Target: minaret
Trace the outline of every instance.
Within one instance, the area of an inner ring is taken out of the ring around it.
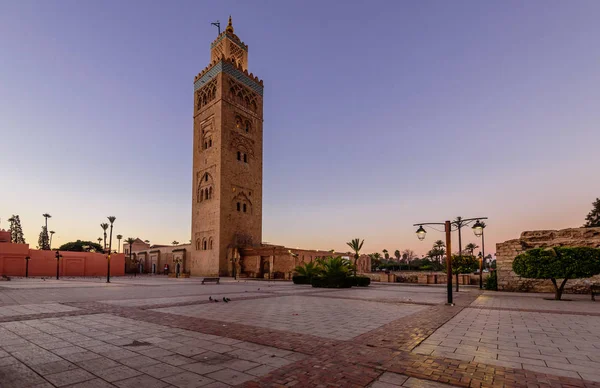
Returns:
[[[248,47],[235,34],[230,16],[227,28],[211,44],[211,63],[194,79],[193,144],[192,246],[191,263],[189,267],[193,276],[226,276],[231,274],[231,265],[228,254],[235,248],[261,245],[262,235],[262,164],[263,82],[248,71]]]

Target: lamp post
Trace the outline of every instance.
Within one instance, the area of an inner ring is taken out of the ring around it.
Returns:
[[[56,250],[55,254],[56,262],[56,279],[59,280],[59,261],[62,256],[59,251],[60,250]]]
[[[480,220],[477,220],[475,224],[474,224],[472,228],[474,232],[474,233],[477,237],[481,237],[482,243],[482,252],[480,253],[481,257],[480,266],[480,289],[483,289],[483,277],[482,273],[484,265],[485,257],[484,230],[486,226],[485,222],[480,222]]]
[[[26,262],[26,266],[25,277],[28,278],[28,270],[29,260],[31,259],[30,256],[26,256],[25,258]]]
[[[422,241],[425,239],[427,231],[422,226],[435,225],[444,225],[446,237],[446,253],[447,287],[447,305],[453,305],[452,284],[452,265],[451,236],[452,226],[455,226],[459,233],[459,241],[460,239],[460,229],[464,226],[468,225],[470,222],[475,221],[479,222],[479,220],[486,219],[488,218],[486,217],[463,219],[459,216],[456,221],[446,221],[443,223],[420,223],[412,225],[414,226],[419,226],[416,232],[418,239]],[[458,281],[457,286],[458,288]]]

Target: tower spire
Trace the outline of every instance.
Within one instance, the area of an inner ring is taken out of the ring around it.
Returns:
[[[226,29],[227,32],[234,33],[234,29],[232,23],[232,18],[230,14],[229,18],[228,25]]]

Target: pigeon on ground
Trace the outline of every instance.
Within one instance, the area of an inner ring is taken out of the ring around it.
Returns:
[[[209,295],[209,301],[212,301],[213,300],[211,295],[210,297]]]
[[[223,297],[223,301],[226,303],[228,303],[228,302],[227,298]]]

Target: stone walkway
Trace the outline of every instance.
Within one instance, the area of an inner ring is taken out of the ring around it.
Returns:
[[[367,289],[326,290],[280,282],[224,280],[221,285],[201,285],[199,279],[173,279],[146,276],[134,278],[116,278],[108,285],[100,278],[52,280],[18,279],[0,285],[0,387],[226,387],[231,386],[264,387],[446,387],[450,385],[468,387],[600,387],[600,316],[596,313],[600,304],[575,295],[573,302],[545,301],[549,295],[492,293],[466,287],[455,297],[456,306],[445,306],[445,289],[440,287],[374,284]]]

